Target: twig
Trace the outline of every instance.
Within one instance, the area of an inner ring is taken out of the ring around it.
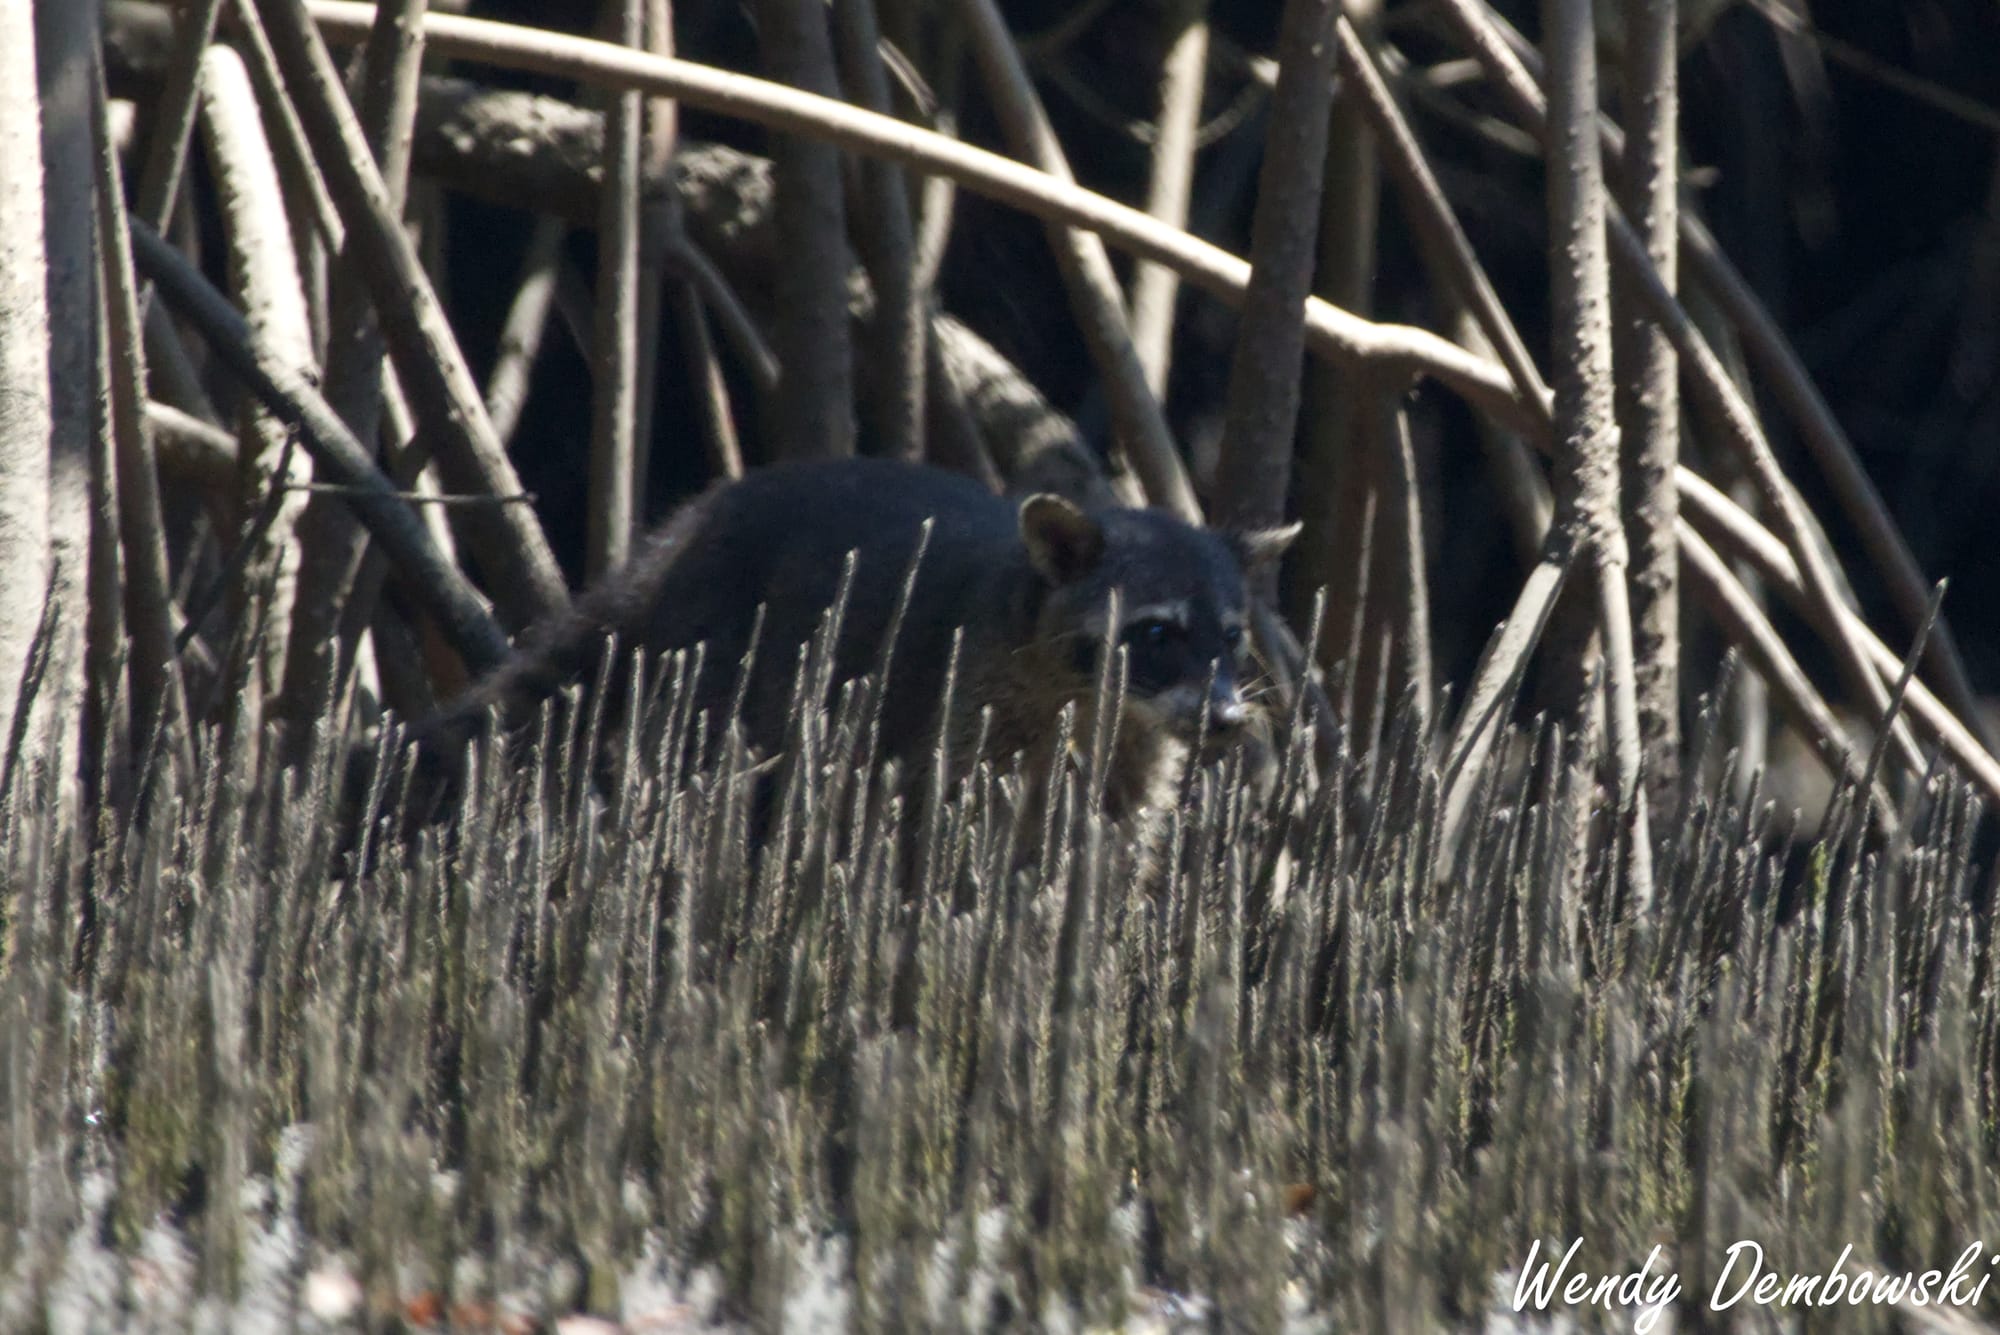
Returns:
[[[935,173],[922,176],[916,226],[913,282],[922,294],[933,293],[949,242],[956,206],[956,183],[950,175]],[[946,50],[928,127],[943,137],[956,139],[962,59],[960,26],[946,18],[942,42]]]
[[[759,389],[768,393],[776,388],[780,365],[753,318],[727,278],[694,241],[683,233],[672,240],[666,253],[669,266],[696,290],[705,308],[719,319],[723,334]]]
[[[244,38],[241,54],[262,108],[270,116],[277,133],[277,145],[290,178],[310,206],[310,216],[329,250],[337,255],[344,247],[345,227],[327,189],[324,176],[317,165],[294,106],[284,91],[284,81],[252,0],[235,0],[235,20]]]
[[[1380,676],[1385,660],[1341,640],[1365,625],[1369,576],[1377,569],[1365,544],[1374,542],[1375,486],[1383,470],[1373,448],[1385,439],[1368,428],[1370,376],[1320,359],[1306,368],[1303,413],[1293,489],[1305,538],[1291,557],[1289,589],[1293,618],[1317,623],[1324,639],[1313,648],[1323,663],[1343,662],[1342,703],[1352,700],[1353,718],[1373,717],[1386,685]],[[1352,81],[1343,78],[1330,111],[1313,291],[1334,305],[1362,316],[1373,316],[1382,224],[1382,167],[1379,144]],[[1343,6],[1336,25],[1375,31],[1381,20],[1380,0],[1353,0]],[[1315,616],[1312,605],[1323,593],[1324,605]]]
[[[778,304],[785,314],[774,331],[780,374],[776,403],[779,452],[794,457],[840,456],[854,453],[854,389],[846,290],[848,230],[845,217],[839,152],[819,136],[780,133],[771,140],[770,153],[777,188],[773,219],[779,248],[773,257],[773,281]],[[823,0],[751,0],[764,68],[772,80],[836,101],[840,96]]]
[[[324,46],[297,0],[268,0],[262,12],[287,83],[349,229],[349,240],[364,269],[398,373],[450,490],[505,495],[521,491],[517,477],[493,433],[460,350],[407,233],[402,228]],[[501,612],[518,626],[539,619],[567,604],[566,590],[546,540],[531,511],[503,505],[469,513],[466,526],[475,554],[491,580]],[[427,31],[437,17],[426,16]]]
[[[1541,10],[1548,65],[1548,108],[1544,127],[1548,207],[1557,524],[1575,526],[1593,598],[1592,620],[1602,636],[1614,794],[1625,847],[1626,886],[1633,908],[1644,911],[1652,902],[1651,844],[1645,796],[1640,785],[1642,754],[1638,727],[1627,569],[1629,560],[1620,507],[1619,437],[1615,418],[1610,313],[1610,273],[1605,240],[1607,197],[1595,131],[1597,111],[1596,37],[1590,0],[1543,0]],[[1562,646],[1563,669],[1576,684],[1590,677],[1588,637],[1580,634]],[[1590,735],[1584,724],[1596,702],[1581,688],[1567,706],[1566,730],[1574,743]]]
[[[297,370],[255,337],[238,312],[151,229],[136,221],[129,227],[135,260],[181,317],[199,329],[218,359],[294,431],[328,478],[360,489],[352,503],[357,515],[395,563],[408,587],[432,615],[472,670],[483,673],[495,667],[509,655],[508,642],[461,573],[437,552],[417,515],[395,495],[397,488],[376,470],[369,456]]]
[[[1157,399],[1149,388],[1133,343],[1122,296],[1102,240],[1091,232],[1051,222],[1050,239],[1077,319],[1104,385],[1117,443],[1152,502],[1197,522],[1201,511]],[[959,9],[1004,135],[1016,154],[1065,186],[1074,187],[1074,177],[994,0],[960,0]]]
[[[235,49],[218,43],[204,52],[201,121],[226,226],[232,280],[256,340],[293,366],[312,366],[313,340],[283,191],[247,70]],[[299,507],[287,504],[278,483],[293,455],[285,426],[265,410],[244,414],[238,453],[236,504],[238,515],[260,515],[260,523],[240,530],[232,563],[238,576],[227,588],[231,623],[238,629],[229,658],[232,696],[246,691],[259,700],[268,684],[265,668],[281,671],[286,641],[279,635],[264,636],[252,617],[268,614],[278,626],[288,625],[296,587],[283,561]],[[207,608],[190,614],[191,626],[205,623]]]
[[[1509,613],[1485,644],[1449,744],[1441,783],[1444,793],[1441,845],[1448,859],[1457,855],[1472,794],[1493,742],[1519,689],[1527,667],[1570,572],[1575,549],[1565,531],[1551,529],[1541,558],[1527,575]]]
[[[144,420],[152,436],[161,472],[176,473],[195,481],[201,488],[218,494],[233,491],[238,443],[233,435],[205,420],[169,404],[151,398],[144,403]]]
[[[1439,272],[1465,305],[1509,373],[1524,402],[1544,401],[1549,391],[1539,371],[1478,258],[1408,122],[1396,104],[1371,54],[1345,16],[1336,21],[1335,38],[1339,48],[1341,74],[1358,90],[1375,134],[1379,137],[1407,216],[1429,251],[1434,251]]]
[[[142,407],[145,379],[139,299],[116,156],[105,119],[105,98],[92,98],[98,178],[95,221],[99,234],[110,356],[112,426],[117,470],[118,522],[125,577],[125,620],[131,636],[130,669],[135,738],[163,737],[184,774],[193,774],[192,742],[187,732],[188,707],[174,657],[173,601],[155,460]]]
[[[1382,578],[1372,582],[1382,595],[1371,600],[1370,619],[1378,621],[1369,640],[1386,647],[1388,674],[1378,698],[1386,704],[1407,701],[1411,724],[1421,736],[1429,732],[1434,700],[1430,609],[1426,576],[1421,490],[1400,380],[1385,384],[1364,383],[1368,437],[1365,446],[1371,456],[1371,490],[1375,498],[1374,555]]]
[[[467,506],[518,504],[533,504],[537,499],[536,493],[524,492],[512,496],[456,495],[399,489],[391,494],[411,505]],[[363,495],[374,494],[371,488],[346,484],[311,482],[286,484],[283,490],[351,499]]]
[[[903,172],[875,158],[861,158],[851,163],[855,178],[853,243],[872,285],[876,306],[864,334],[869,344],[863,371],[875,382],[881,438],[875,452],[911,459],[924,457],[927,308],[915,268],[915,240]],[[835,0],[832,17],[841,52],[842,73],[852,101],[878,114],[890,114],[889,89],[880,52],[881,42],[873,0]]]
[[[1894,829],[1893,802],[1881,786],[1869,784],[1851,739],[1843,733],[1836,717],[1807,678],[1774,628],[1710,546],[1683,519],[1676,522],[1688,584],[1737,645],[1742,646],[1788,720],[1812,745],[1831,771],[1853,783],[1858,791],[1871,791],[1873,808],[1886,829]]]
[[[1186,229],[1197,147],[1196,138],[1207,80],[1208,37],[1207,0],[1180,0],[1162,11],[1171,39],[1161,72],[1158,133],[1154,141],[1147,213],[1169,227]],[[1143,263],[1134,267],[1131,302],[1133,342],[1151,390],[1162,402],[1166,399],[1179,278],[1170,267]]]
[[[660,375],[661,330],[668,299],[664,256],[671,237],[682,229],[681,201],[674,191],[658,197],[649,190],[650,181],[669,178],[679,145],[679,111],[673,99],[651,96],[642,105],[643,123],[635,184],[639,206],[639,228],[636,318],[636,378],[633,433],[635,444],[632,478],[634,522],[640,522],[646,514],[654,449],[654,430]],[[673,56],[673,18],[669,0],[641,0],[644,48],[652,55]],[[676,306],[686,303],[685,290],[677,288],[671,299]]]
[[[1892,679],[1902,660],[1843,603],[1838,609],[1843,625],[1831,628],[1821,624],[1822,608],[1811,596],[1798,565],[1786,545],[1704,480],[1683,477],[1692,484],[1681,487],[1683,523],[1726,549],[1726,554],[1750,565],[1775,586],[1823,638],[1842,632],[1856,639],[1878,673]],[[1995,804],[2000,804],[2000,762],[1985,750],[1969,728],[1921,680],[1911,683],[1908,703],[1911,716],[1951,753],[1953,760],[1967,771]]]
[[[528,395],[532,373],[547,326],[566,229],[559,219],[539,215],[522,263],[522,274],[500,334],[485,394],[488,415],[503,446],[512,440]]]
[[[1252,530],[1284,522],[1303,365],[1303,313],[1312,285],[1332,88],[1334,0],[1286,0],[1279,36],[1279,70],[1259,180],[1251,246],[1251,276],[1233,354],[1214,500],[1218,520],[1226,526]],[[1262,571],[1259,592],[1268,599],[1276,596],[1277,570]]]
[[[1042,217],[1101,234],[1137,256],[1171,265],[1186,279],[1232,305],[1240,305],[1249,270],[1245,261],[1185,233],[1167,228],[1140,212],[1016,162],[891,118],[879,117],[848,105],[692,63],[624,52],[606,43],[434,13],[426,19],[430,48],[445,55],[599,85],[628,85],[680,97],[686,104],[795,132],[809,132],[931,172],[947,174],[969,189]],[[1537,411],[1518,397],[1503,369],[1421,329],[1363,320],[1316,298],[1307,305],[1307,348],[1316,355],[1345,363],[1375,363],[1435,379],[1481,411],[1525,431],[1536,431]],[[363,30],[373,7],[344,0],[308,0],[309,11],[331,37],[350,41]]]
[[[1826,626],[1843,626],[1837,609],[1842,601],[1834,572],[1815,541],[1801,501],[1782,473],[1748,405],[1706,341],[1653,270],[1635,233],[1615,207],[1608,216],[1612,257],[1683,360],[1699,405],[1713,413],[1743,460],[1821,607]],[[1458,31],[1506,95],[1517,116],[1532,128],[1545,132],[1548,114],[1540,91],[1494,26],[1483,0],[1439,0]],[[1886,688],[1855,640],[1838,632],[1829,643],[1850,689],[1878,716],[1887,708]],[[1911,773],[1922,773],[1922,761],[1906,728],[1899,728],[1899,752]]]
[[[1639,735],[1648,761],[1645,780],[1650,812],[1661,818],[1673,810],[1680,785],[1678,549],[1674,526],[1679,510],[1674,474],[1680,456],[1678,360],[1666,337],[1631,309],[1633,303],[1621,292],[1618,303],[1618,417],[1623,435],[1623,510],[1630,549],[1634,670]],[[1638,220],[1647,255],[1668,292],[1676,290],[1679,187],[1677,0],[1622,0],[1626,41],[1623,69],[1623,104],[1632,132],[1621,162],[1620,184],[1627,214]]]
[[[286,736],[292,762],[302,760],[313,736],[309,725],[335,696],[335,674],[351,647],[337,643],[343,610],[354,593],[354,572],[366,537],[345,505],[309,498],[296,526],[300,553],[283,684],[277,711],[297,725]],[[400,216],[407,201],[413,127],[422,63],[422,20],[428,0],[397,0],[379,7],[362,55],[357,116],[381,166],[392,209]],[[325,397],[358,440],[373,448],[380,433],[387,370],[381,335],[357,257],[342,252],[333,259]],[[307,172],[321,195],[325,184],[314,166]],[[275,74],[275,60],[260,34],[256,38]],[[279,96],[275,100],[287,118],[296,119],[289,103]],[[256,17],[245,7],[246,25]]]
[[[109,534],[95,532],[93,486],[99,454],[99,387],[95,374],[102,334],[97,263],[90,220],[96,173],[90,120],[101,15],[98,0],[73,0],[61,6],[36,6],[37,75],[43,159],[42,204],[45,220],[45,297],[49,313],[49,489],[46,498],[50,558],[59,571],[53,594],[71,612],[56,629],[51,649],[49,680],[41,700],[48,761],[57,774],[89,773],[100,742],[82,726],[94,718],[87,691],[90,662],[115,663],[115,652],[93,656],[89,636],[94,626],[88,603],[93,581],[101,577],[97,556]]]
[[[172,215],[197,110],[200,56],[212,40],[222,0],[197,0],[179,12],[174,49],[167,66],[165,82],[154,108],[150,143],[135,195],[134,213],[156,229],[164,229]]]
[[[603,178],[599,209],[587,512],[586,571],[593,578],[624,563],[629,556],[636,511],[634,487],[638,360],[638,291],[640,252],[640,154],[643,132],[641,97],[635,90],[618,90],[609,96],[605,119]],[[617,40],[626,47],[642,50],[645,38],[642,0],[615,0]]]
[[[692,291],[684,287],[675,294],[674,308],[676,320],[689,354],[704,415],[710,463],[717,476],[734,479],[744,475],[744,461],[726,380],[709,330],[706,312]]]

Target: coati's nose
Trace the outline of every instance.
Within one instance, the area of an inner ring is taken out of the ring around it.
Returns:
[[[1209,718],[1211,730],[1224,733],[1234,731],[1245,723],[1248,717],[1248,708],[1231,677],[1218,672],[1209,695]]]

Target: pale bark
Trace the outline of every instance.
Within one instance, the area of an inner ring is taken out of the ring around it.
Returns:
[[[397,371],[447,487],[454,492],[502,497],[520,493],[518,478],[498,442],[433,287],[398,216],[323,43],[298,0],[268,0],[260,8],[281,69],[361,263]],[[515,626],[525,625],[567,605],[567,591],[539,523],[524,506],[496,503],[469,512],[465,520],[474,555],[488,576],[502,614]]]
[[[313,719],[331,697],[339,664],[350,659],[353,647],[338,640],[342,614],[355,589],[365,536],[344,503],[333,496],[310,495],[297,524],[300,548],[299,593],[290,623],[281,711],[297,724]],[[380,6],[363,55],[359,120],[379,163],[392,208],[401,213],[406,200],[423,45],[422,22],[427,0]],[[387,367],[379,328],[357,260],[344,254],[334,259],[325,391],[329,403],[363,445],[374,449],[380,432]],[[301,756],[308,734],[303,726],[294,730],[294,758]]]
[[[1113,426],[1118,464],[1131,467],[1147,500],[1198,522],[1201,511],[1156,395],[1149,389],[1132,337],[1124,301],[1102,240],[1092,232],[1050,221],[1050,241],[1086,345],[1103,380]],[[960,13],[1002,131],[1013,153],[1062,185],[1074,188],[1075,180],[995,0],[960,0]],[[1138,500],[1126,486],[1126,500]]]
[[[128,225],[115,154],[105,125],[98,124],[96,222],[100,243],[106,308],[119,541],[124,573],[124,619],[130,634],[131,711],[135,740],[142,754],[155,749],[178,762],[182,778],[192,775],[192,744],[185,693],[175,660],[174,604],[163,526],[159,481],[150,432],[142,410],[146,372],[137,279],[128,242]],[[163,307],[151,318],[162,328],[170,324]],[[234,478],[233,438],[228,477]]]
[[[1625,890],[1636,908],[1651,904],[1651,838],[1640,780],[1642,757],[1637,722],[1627,572],[1629,560],[1620,510],[1619,454],[1614,401],[1605,183],[1596,132],[1597,100],[1596,51],[1590,0],[1544,0],[1542,11],[1549,85],[1545,148],[1548,167],[1548,197],[1557,522],[1578,534],[1587,603],[1576,603],[1568,634],[1551,646],[1566,677],[1564,732],[1574,751],[1573,768],[1595,765],[1593,659],[1603,653],[1614,801],[1625,847]]]
[[[282,188],[246,69],[234,49],[216,44],[203,55],[201,123],[227,233],[232,285],[254,334],[296,367],[313,367],[313,339]],[[309,481],[309,467],[290,450],[287,426],[258,405],[247,405],[239,433],[236,543],[249,545],[230,595],[231,623],[243,643],[232,648],[231,692],[246,692],[250,717],[257,717],[261,700],[282,682],[284,637],[266,630],[289,625],[297,570],[296,551],[290,540],[304,496],[278,494],[292,483]],[[251,518],[269,512],[272,522],[252,525]]]
[[[452,646],[476,674],[496,667],[510,652],[506,638],[460,571],[438,551],[422,523],[297,367],[256,338],[235,309],[154,232],[135,222],[130,228],[135,260],[168,304],[201,333],[217,359],[268,407],[291,425],[325,478],[351,488],[350,504],[397,569],[404,585],[435,619]],[[518,502],[494,500],[494,507],[515,508]]]
[[[43,164],[33,13],[29,4],[0,4],[0,571],[7,572],[0,580],[0,752],[19,734],[29,743],[21,757],[0,756],[0,768],[40,759],[40,740],[28,738],[16,710],[32,702],[18,698],[42,622],[50,580],[50,504],[52,417],[49,386],[50,347],[43,209]]]
[[[847,456],[854,452],[853,369],[847,310],[847,232],[839,151],[819,138],[782,133],[773,137],[770,151],[777,185],[775,283],[783,318],[776,326],[776,348],[781,370],[776,407],[778,452],[789,457]],[[825,9],[821,0],[752,0],[764,68],[770,79],[832,99],[840,97]]]
[[[1279,38],[1279,74],[1271,105],[1251,239],[1251,273],[1231,365],[1226,416],[1212,508],[1219,525],[1247,530],[1282,525],[1286,512],[1304,361],[1306,303],[1312,288],[1326,152],[1335,47],[1331,36],[1338,0],[1286,0]],[[1275,598],[1278,571],[1272,567],[1253,577],[1261,597]]]
[[[641,150],[643,133],[641,98],[636,91],[618,91],[610,95],[605,115],[604,166],[597,229],[598,257],[593,341],[586,572],[593,577],[623,564],[629,555],[636,512],[634,489],[637,409]],[[641,48],[644,41],[643,0],[616,0],[616,40],[626,47]]]
[[[1647,758],[1645,781],[1650,811],[1660,818],[1677,808],[1680,757],[1678,552],[1675,526],[1679,511],[1674,471],[1679,459],[1680,406],[1677,356],[1664,334],[1643,318],[1629,290],[1619,292],[1618,351],[1620,365],[1618,414],[1623,438],[1624,514],[1630,545],[1634,667],[1639,733]],[[1624,0],[1623,102],[1629,134],[1622,163],[1624,208],[1637,223],[1649,258],[1668,292],[1676,291],[1678,247],[1678,91],[1676,34],[1677,0]]]
[[[1314,599],[1324,590],[1321,641],[1313,650],[1325,664],[1345,656],[1346,696],[1358,696],[1364,714],[1380,683],[1358,678],[1368,667],[1354,658],[1346,639],[1366,598],[1364,575],[1370,564],[1362,543],[1372,505],[1370,468],[1362,422],[1367,411],[1362,377],[1341,366],[1317,361],[1306,369],[1295,495],[1304,529],[1292,559],[1295,577],[1284,590],[1294,622],[1305,625]],[[1381,219],[1381,175],[1377,133],[1352,75],[1346,75],[1334,99],[1328,133],[1315,291],[1325,301],[1361,316],[1371,315]],[[1335,27],[1343,45],[1357,25],[1372,32],[1380,19],[1378,0],[1350,0]]]
[[[53,569],[52,595],[63,610],[48,648],[49,666],[39,705],[51,763],[67,782],[77,769],[79,745],[85,675],[83,662],[91,559],[91,505],[94,437],[97,433],[96,356],[101,326],[94,231],[85,221],[91,217],[95,174],[90,123],[99,9],[94,0],[35,5],[38,43],[37,66],[42,112],[51,424],[49,472],[49,548]]]
[[[1161,70],[1160,101],[1147,202],[1147,213],[1169,226],[1186,228],[1193,181],[1209,51],[1208,0],[1178,0],[1161,11],[1170,38]],[[1151,264],[1135,265],[1131,294],[1133,341],[1150,389],[1163,403],[1167,396],[1179,278],[1169,267]]]
[[[872,158],[856,158],[851,164],[856,224],[852,239],[876,295],[873,316],[863,331],[868,347],[857,368],[877,382],[869,398],[877,405],[874,452],[913,460],[924,456],[928,315],[925,289],[918,281],[913,223],[903,173],[892,165]],[[832,11],[841,53],[843,75],[853,102],[879,114],[890,114],[889,88],[879,49],[880,38],[873,0],[837,0]]]

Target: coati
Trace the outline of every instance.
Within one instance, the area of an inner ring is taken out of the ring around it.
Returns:
[[[833,660],[834,685],[876,670],[907,591],[882,701],[880,748],[908,766],[927,762],[942,734],[957,765],[983,742],[985,754],[1046,763],[1064,705],[1079,704],[1083,739],[1106,643],[1124,648],[1126,686],[1106,776],[1104,807],[1115,818],[1163,799],[1187,747],[1206,726],[1212,736],[1241,729],[1251,713],[1243,689],[1247,655],[1245,568],[1277,558],[1297,527],[1234,535],[1199,529],[1159,511],[1082,507],[1045,492],[1012,503],[959,473],[887,460],[858,458],[771,466],[708,490],[655,530],[629,565],[589,589],[567,612],[530,631],[514,658],[459,702],[429,734],[469,736],[493,706],[512,711],[584,675],[612,632],[624,653],[637,646],[652,654],[704,645],[695,704],[726,712],[742,684],[742,722],[753,747],[775,753],[783,743],[799,658],[837,597],[850,552],[856,563]],[[956,631],[963,634],[948,718],[939,719]],[[748,677],[741,672],[754,635],[757,643]],[[1119,625],[1106,625],[1116,589]]]

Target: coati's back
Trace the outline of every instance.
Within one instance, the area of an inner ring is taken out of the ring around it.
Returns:
[[[704,645],[696,704],[717,712],[732,703],[745,655],[757,640],[742,713],[750,742],[766,752],[780,748],[801,652],[838,596],[849,552],[856,562],[833,666],[835,684],[877,670],[906,585],[910,596],[889,660],[880,736],[885,753],[915,761],[935,744],[954,633],[963,632],[947,737],[958,755],[983,728],[990,754],[1048,752],[1064,704],[1089,707],[1107,634],[1125,651],[1128,681],[1108,802],[1117,810],[1149,799],[1177,746],[1205,726],[1227,732],[1247,713],[1239,688],[1245,613],[1244,563],[1281,551],[1290,531],[1234,537],[1197,529],[1158,512],[1114,509],[1087,512],[1051,495],[1015,504],[954,473],[884,460],[855,459],[774,466],[708,491],[655,531],[633,563],[591,589],[563,616],[531,632],[514,659],[455,708],[453,718],[465,730],[491,706],[518,707],[586,674],[608,633],[654,654]],[[1122,612],[1114,635],[1106,621],[1115,588]]]

